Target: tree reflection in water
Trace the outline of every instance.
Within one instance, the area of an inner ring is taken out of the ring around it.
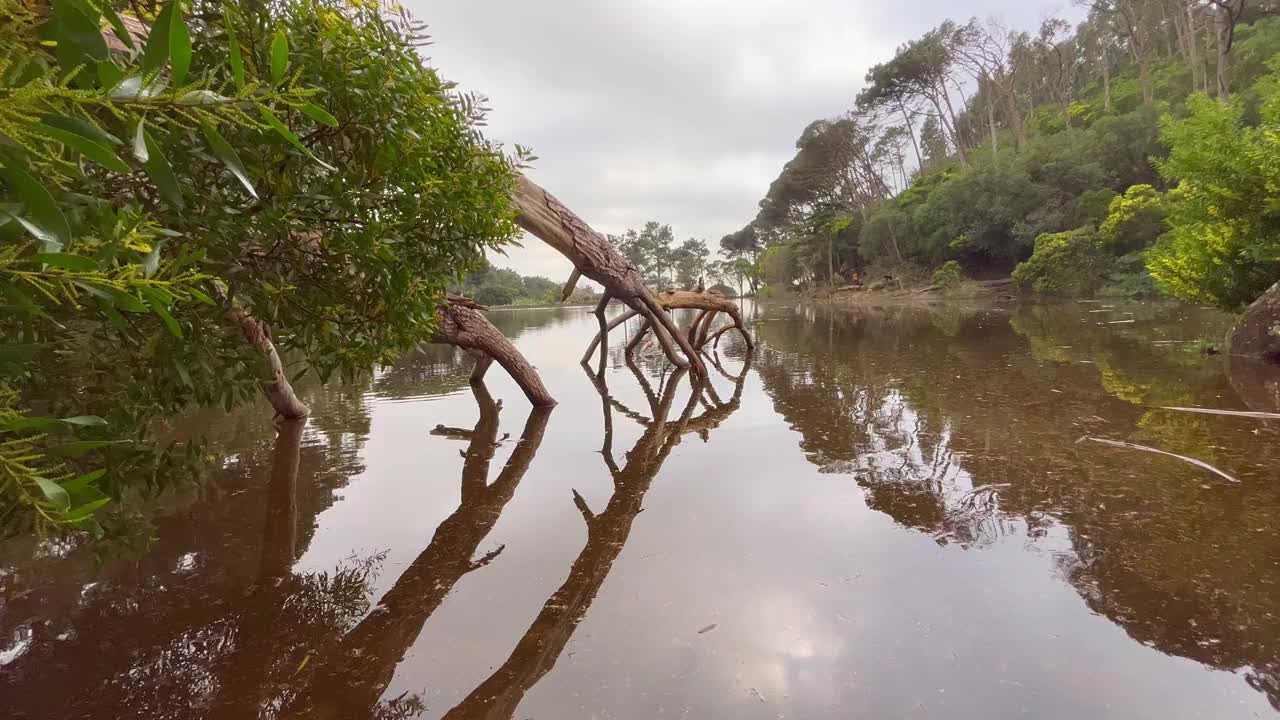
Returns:
[[[353,718],[386,715],[389,710],[421,709],[419,703],[410,698],[397,698],[392,706],[380,705],[380,699],[406,652],[413,646],[423,625],[463,576],[488,564],[502,552],[501,547],[476,559],[477,548],[489,534],[528,469],[541,444],[551,411],[541,407],[531,410],[517,444],[504,467],[492,483],[488,482],[489,466],[497,448],[500,408],[482,383],[471,385],[481,416],[473,430],[438,427],[434,434],[469,441],[464,459],[460,506],[437,527],[430,543],[397,580],[372,613],[353,628],[318,659],[302,678],[291,681],[304,690],[286,708],[282,716],[304,718]]]
[[[669,421],[678,388],[688,372],[679,370],[666,379],[658,395],[638,367],[630,365],[646,394],[651,416],[635,412],[611,396],[602,377],[585,368],[601,396],[605,430],[601,453],[613,479],[614,491],[604,509],[596,513],[575,490],[573,498],[587,526],[587,540],[560,588],[550,597],[506,661],[459,704],[445,714],[444,718],[511,718],[527,692],[551,670],[593,602],[628,539],[634,519],[641,512],[643,499],[664,462],[685,435],[693,433],[705,435],[726,420],[740,405],[746,369],[736,378],[734,392],[727,402],[720,401],[708,383],[695,383],[680,415]],[[613,450],[613,410],[639,423],[645,430],[619,466]],[[694,416],[701,403],[704,412]]]
[[[1014,535],[1033,543],[1048,536],[1060,571],[1093,610],[1123,627],[1136,641],[1243,676],[1280,710],[1280,540],[1272,529],[1280,498],[1275,468],[1280,466],[1275,423],[1179,413],[1158,407],[1232,402],[1232,388],[1220,364],[1201,355],[1185,333],[1187,308],[1143,308],[1137,322],[1109,328],[1073,307],[1031,306],[1012,311],[906,308],[819,311],[807,322],[765,322],[758,327],[763,347],[757,370],[776,408],[801,436],[801,449],[824,472],[849,474],[863,489],[869,506],[944,543],[977,548]],[[1162,465],[1075,440],[1086,434],[1150,444],[1211,462],[1244,481],[1225,487],[1198,469],[1173,461]],[[1231,368],[1244,406],[1264,411],[1276,379]]]

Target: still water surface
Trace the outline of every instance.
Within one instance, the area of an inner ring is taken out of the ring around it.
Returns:
[[[776,305],[748,309],[761,345],[749,363],[736,339],[722,345],[712,385],[695,394],[690,379],[649,359],[629,368],[615,352],[601,380],[576,363],[596,320],[579,309],[494,312],[492,318],[536,364],[561,406],[535,413],[496,367],[486,389],[468,387],[466,358],[446,348],[424,348],[360,386],[309,387],[310,422],[273,431],[261,410],[205,421],[227,459],[204,488],[167,498],[146,553],[98,565],[87,546],[15,543],[0,549],[0,693],[7,718],[1007,718],[1270,718],[1280,716],[1280,422],[1158,409],[1167,405],[1276,412],[1279,378],[1202,353],[1198,338],[1221,336],[1225,318],[1195,308],[1072,304],[1063,306],[834,308]],[[1197,458],[1239,480],[1235,483],[1177,459],[1080,440],[1089,437],[1131,442]]]

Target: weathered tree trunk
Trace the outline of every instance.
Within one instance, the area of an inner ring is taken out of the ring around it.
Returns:
[[[1277,282],[1253,303],[1245,312],[1233,330],[1229,339],[1229,353],[1234,356],[1253,358],[1280,365],[1280,282]]]
[[[520,176],[513,200],[519,212],[517,220],[521,227],[542,240],[570,260],[581,274],[605,287],[602,306],[612,299],[617,299],[646,318],[656,329],[660,328],[678,344],[683,358],[671,348],[667,357],[675,364],[688,366],[700,377],[706,377],[706,368],[698,354],[688,343],[659,304],[654,294],[645,284],[637,268],[630,264],[612,244],[551,194],[526,177]],[[599,310],[602,328],[605,324],[603,310]],[[664,333],[658,332],[660,340]]]
[[[262,355],[270,375],[262,384],[264,394],[278,415],[289,420],[293,420],[306,417],[310,412],[309,408],[297,397],[284,370],[282,361],[271,339],[269,328],[248,311],[236,305],[227,314],[229,321],[234,325],[245,342],[256,348]]]
[[[533,405],[539,407],[555,406],[556,402],[545,387],[535,369],[514,346],[482,313],[482,307],[462,298],[450,297],[438,312],[439,325],[432,338],[432,342],[452,345],[462,348],[477,358],[476,370],[472,375],[472,381],[481,380],[491,361],[495,360],[510,374]]]

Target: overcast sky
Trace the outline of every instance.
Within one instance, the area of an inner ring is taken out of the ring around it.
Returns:
[[[891,56],[895,48],[944,20],[995,17],[1008,26],[1033,30],[1050,13],[1077,14],[1066,0],[920,0],[895,2],[860,0],[406,0],[406,5],[430,27],[435,44],[425,50],[444,77],[490,99],[488,135],[509,145],[517,142],[531,147],[540,158],[529,174],[602,232],[617,233],[651,219],[671,224],[678,238],[699,237],[717,249],[719,238],[753,219],[757,202],[794,150],[794,142],[808,122],[841,113],[851,107],[868,67]],[[568,261],[532,238],[494,263],[560,280],[570,272]]]

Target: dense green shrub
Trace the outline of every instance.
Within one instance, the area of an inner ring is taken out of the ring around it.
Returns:
[[[1147,247],[1168,229],[1163,204],[1163,195],[1149,185],[1134,185],[1111,202],[1106,220],[1099,226],[1099,233],[1109,250],[1118,255],[1128,254]]]
[[[1170,229],[1148,253],[1148,268],[1160,289],[1184,300],[1214,304],[1225,309],[1238,310],[1248,305],[1280,277],[1280,162],[1280,60],[1274,60],[1275,74],[1262,82],[1258,92],[1263,101],[1260,127],[1244,126],[1240,101],[1225,103],[1194,95],[1189,102],[1189,118],[1165,120],[1161,136],[1171,149],[1169,158],[1160,165],[1161,174],[1179,186],[1169,192],[1164,203]]]
[[[1118,195],[1115,191],[1108,188],[1087,191],[1078,198],[1075,209],[1075,220],[1078,226],[1092,226],[1097,227],[1103,224],[1108,216],[1111,203]]]
[[[1039,293],[1078,296],[1090,296],[1104,283],[1112,265],[1112,258],[1095,228],[1085,227],[1059,233],[1045,233],[1036,239],[1034,254],[1014,270],[1013,277],[1020,285]]]
[[[932,286],[947,289],[953,288],[963,283],[966,278],[959,263],[953,259],[943,264],[932,276]]]

